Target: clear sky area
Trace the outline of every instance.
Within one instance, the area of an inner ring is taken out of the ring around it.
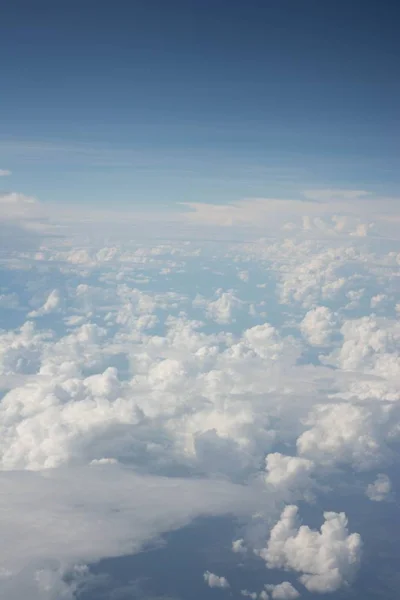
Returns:
[[[182,201],[227,202],[246,197],[297,197],[299,189],[314,187],[366,189],[377,194],[393,194],[399,182],[398,156],[400,85],[398,74],[400,43],[397,27],[400,11],[397,1],[289,0],[240,0],[52,1],[13,0],[2,5],[0,27],[0,160],[13,174],[13,185],[21,191],[38,196],[43,201],[132,205],[154,203],[171,206]]]

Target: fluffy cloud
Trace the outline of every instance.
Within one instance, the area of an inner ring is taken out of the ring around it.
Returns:
[[[285,456],[279,453],[272,453],[267,455],[266,459],[266,474],[265,481],[275,488],[289,492],[295,492],[304,489],[308,490],[313,487],[310,479],[310,475],[314,468],[314,463],[308,459],[291,456]]]
[[[296,442],[299,454],[322,464],[349,463],[355,468],[366,469],[378,464],[388,451],[385,442],[385,432],[388,424],[389,414],[385,407],[381,412],[380,407],[358,405],[347,403],[337,403],[316,406],[305,422],[312,427],[301,434]]]
[[[0,333],[0,381],[18,375],[24,376],[36,373],[39,369],[46,349],[53,336],[51,331],[43,331],[37,330],[33,322],[27,321],[21,327],[16,330],[11,330]]]
[[[380,305],[386,300],[387,300],[387,295],[385,294],[377,294],[371,298],[370,305],[371,308],[376,308]]]
[[[340,330],[343,337],[343,344],[327,359],[332,364],[344,370],[359,370],[379,375],[384,374],[385,364],[392,356],[397,362],[399,355],[400,331],[400,322],[390,319],[372,315],[345,321]]]
[[[45,302],[42,307],[37,310],[30,312],[28,316],[32,318],[42,316],[53,313],[59,310],[61,305],[62,299],[59,290],[54,289],[48,296]]]
[[[194,306],[199,307],[204,307],[207,317],[213,320],[219,324],[227,324],[233,321],[238,311],[243,307],[244,303],[238,298],[234,294],[232,290],[225,291],[219,288],[216,293],[217,299],[212,301],[208,301],[200,296],[194,299]]]
[[[218,588],[225,589],[230,587],[229,583],[225,577],[214,574],[209,571],[206,571],[203,576],[205,581],[209,587],[214,588]]]
[[[367,486],[366,495],[373,501],[380,502],[386,500],[390,493],[392,488],[390,479],[387,475],[380,473],[377,477],[375,481]]]
[[[326,307],[322,306],[319,306],[307,312],[300,324],[300,330],[309,343],[314,346],[327,346],[331,341],[332,335],[335,330],[335,321],[333,313]]]
[[[338,236],[349,235],[364,237],[373,224],[378,223],[383,229],[386,225],[387,214],[397,215],[396,198],[376,198],[365,191],[322,189],[304,191],[302,200],[266,198],[253,198],[222,205],[213,205],[202,203],[184,203],[188,210],[183,215],[183,221],[197,224],[227,228],[248,227],[275,232],[284,227],[286,232],[303,230],[310,234],[315,229],[317,234],[325,236],[329,234]]]
[[[251,600],[256,600],[258,596],[259,595],[255,592],[251,592],[247,590],[241,590],[241,595],[245,597],[251,598]]]
[[[325,512],[324,517],[325,521],[319,532],[298,523],[298,506],[290,505],[284,509],[278,522],[272,529],[267,547],[259,551],[259,555],[265,560],[268,568],[282,568],[289,569],[302,573],[299,578],[301,582],[309,591],[322,593],[336,590],[352,577],[360,561],[361,545],[361,537],[357,534],[349,534],[347,528],[347,520],[344,513]]]
[[[237,539],[232,542],[232,551],[235,553],[241,554],[245,554],[247,551],[247,550],[244,544],[244,540],[242,539]]]
[[[201,515],[243,515],[241,537],[233,542],[231,559],[247,562],[262,545],[284,505],[289,503],[260,554],[271,568],[296,570],[309,592],[335,590],[353,577],[360,557],[360,537],[348,533],[346,519],[342,513],[327,513],[320,532],[298,524],[295,502],[312,502],[323,511],[329,486],[337,504],[343,499],[335,478],[342,468],[371,471],[370,482],[388,461],[397,462],[395,446],[400,436],[399,352],[400,332],[390,304],[396,296],[399,254],[362,235],[369,232],[370,207],[361,217],[355,207],[358,197],[331,190],[318,202],[257,201],[210,209],[209,217],[234,224],[267,223],[273,237],[252,239],[247,228],[245,242],[227,242],[202,242],[199,228],[186,225],[170,230],[172,241],[159,243],[157,226],[137,227],[138,240],[132,234],[133,216],[123,226],[114,215],[115,234],[103,215],[74,222],[73,216],[49,217],[35,200],[16,194],[1,196],[1,220],[10,234],[0,261],[4,272],[0,300],[4,331],[0,331],[0,462],[5,516],[0,533],[10,551],[4,559],[0,585],[2,595],[13,600],[28,596],[36,600],[72,599],[79,583],[91,576],[86,562],[138,550],[142,544]],[[297,597],[298,591],[288,581],[244,594],[261,600]],[[372,500],[382,500],[390,494],[390,481],[381,474],[365,491]],[[353,203],[346,216],[328,206],[332,199],[335,205]],[[201,296],[194,297],[192,284],[202,282]],[[226,580],[208,571],[207,582]],[[355,473],[354,495],[361,490]],[[33,244],[21,245],[30,232]],[[52,228],[63,235],[47,237]],[[207,216],[198,208],[195,220]],[[322,349],[318,359],[310,346]]]
[[[300,596],[299,592],[294,588],[290,582],[286,581],[276,585],[267,585],[266,589],[271,592],[271,598],[274,600],[294,600]]]

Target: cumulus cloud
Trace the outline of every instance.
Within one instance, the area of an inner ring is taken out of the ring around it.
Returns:
[[[293,600],[299,597],[300,593],[296,590],[290,582],[286,581],[276,585],[265,585],[266,589],[271,592],[271,598],[274,600]]]
[[[249,272],[245,270],[243,270],[238,273],[238,278],[242,281],[246,283],[249,281]]]
[[[361,539],[359,534],[349,534],[347,528],[347,520],[344,513],[325,512],[324,517],[325,521],[321,527],[320,533],[298,523],[298,506],[288,505],[282,513],[280,519],[271,531],[267,546],[257,553],[266,561],[267,568],[282,568],[289,569],[302,573],[298,579],[309,591],[322,593],[334,591],[351,579],[360,562],[361,548]]]
[[[332,364],[345,370],[359,370],[380,375],[385,373],[381,370],[386,362],[392,357],[397,361],[399,355],[398,350],[400,339],[400,323],[395,320],[371,315],[356,319],[348,320],[343,323],[340,331],[343,337],[343,342],[339,348],[333,351],[327,360]]]
[[[242,596],[250,598],[253,600],[256,600],[258,596],[257,592],[251,592],[245,589],[244,590],[240,590],[242,591],[240,592]]]
[[[375,481],[367,486],[366,493],[370,500],[377,502],[380,502],[386,500],[390,494],[392,487],[389,477],[385,474],[379,473]]]
[[[309,343],[314,346],[327,346],[331,341],[332,336],[335,331],[335,320],[332,311],[323,306],[319,306],[307,312],[300,324],[300,330]]]
[[[373,226],[379,224],[383,231],[387,229],[388,213],[396,219],[398,199],[386,197],[377,198],[363,190],[328,189],[304,190],[302,199],[250,198],[223,205],[213,205],[202,203],[183,203],[187,210],[183,215],[183,221],[199,224],[227,228],[249,227],[275,233],[283,228],[286,233],[298,233],[302,231],[309,235],[315,232],[318,237],[329,235],[342,236],[365,237]]]
[[[216,300],[207,300],[199,295],[194,301],[194,306],[199,307],[204,307],[207,317],[213,320],[219,324],[227,324],[233,321],[238,311],[243,307],[244,303],[234,294],[233,290],[225,291],[221,289],[218,289],[215,295],[217,296]]]
[[[377,294],[371,298],[370,305],[371,308],[376,308],[380,305],[386,300],[387,300],[387,295],[385,294]]]
[[[22,194],[14,192],[0,194],[0,205],[2,209],[1,220],[20,219],[33,219],[43,215],[42,207],[38,201],[32,197]]]
[[[326,513],[320,532],[299,524],[295,502],[315,502],[315,510],[324,509],[328,487],[337,504],[345,500],[335,482],[342,469],[370,471],[366,493],[374,502],[390,497],[390,481],[379,472],[388,461],[397,462],[395,446],[400,436],[400,332],[397,320],[384,312],[396,296],[399,253],[372,239],[358,240],[358,234],[375,232],[369,226],[373,213],[370,203],[362,216],[357,213],[360,197],[346,191],[320,193],[304,202],[257,200],[232,206],[196,208],[194,222],[208,218],[238,228],[235,243],[221,242],[223,235],[218,229],[218,245],[202,241],[199,227],[186,225],[175,231],[170,221],[171,242],[156,241],[157,227],[132,231],[133,217],[123,226],[113,214],[116,236],[107,230],[107,245],[103,240],[107,220],[102,215],[76,223],[76,214],[56,220],[37,201],[17,194],[1,196],[1,219],[10,238],[0,258],[2,270],[0,352],[0,463],[5,517],[0,532],[9,551],[2,562],[0,593],[11,600],[73,598],[80,581],[90,576],[89,561],[136,551],[146,542],[201,515],[242,515],[242,537],[233,541],[231,559],[246,563],[270,539],[260,554],[271,568],[294,570],[310,592],[333,591],[352,579],[360,558],[360,537],[349,533],[343,513]],[[244,594],[261,600],[295,597],[299,592],[288,581]],[[203,280],[205,270],[218,278],[218,290],[205,284],[195,298],[191,280]],[[272,236],[252,240],[249,227],[241,244],[240,227],[255,222]],[[32,244],[22,245],[29,232],[35,235]],[[47,237],[52,226],[63,236]],[[335,209],[351,204],[346,215]],[[353,492],[360,494],[360,483],[355,482]],[[280,520],[267,534],[286,504]]]
[[[206,571],[203,576],[205,581],[209,587],[214,588],[218,588],[225,589],[230,587],[230,585],[226,578],[222,576],[219,576],[209,571]]]
[[[314,463],[310,460],[294,456],[286,456],[279,453],[272,453],[267,455],[266,460],[266,474],[265,479],[266,483],[284,492],[295,493],[304,489],[308,492],[312,487],[312,483],[310,479],[310,475],[314,468]]]
[[[305,422],[311,427],[300,435],[297,441],[298,453],[322,464],[347,463],[356,468],[364,469],[371,468],[380,462],[387,452],[384,438],[385,426],[389,417],[386,410],[381,411],[373,407],[357,405],[343,402],[316,406]]]
[[[62,300],[61,295],[59,290],[54,289],[48,296],[45,302],[42,307],[37,310],[32,311],[27,315],[32,318],[38,317],[53,313],[59,310],[61,305]]]
[[[234,540],[232,543],[232,551],[235,553],[242,554],[244,554],[248,551],[247,550],[244,544],[244,540],[240,538],[241,539]]]

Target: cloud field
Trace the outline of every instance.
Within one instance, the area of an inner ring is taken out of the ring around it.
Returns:
[[[184,205],[176,212],[161,214],[103,212],[44,205],[18,193],[0,195],[0,446],[1,514],[0,596],[10,600],[87,599],[94,564],[103,559],[133,554],[201,517],[230,517],[237,526],[225,560],[237,570],[250,567],[263,575],[263,585],[238,586],[218,561],[194,575],[204,585],[204,597],[228,596],[266,599],[318,598],[325,593],[339,599],[355,590],[362,567],[375,559],[368,519],[398,505],[396,495],[400,432],[400,248],[395,198],[376,199],[362,191],[308,190],[301,201],[258,199],[227,205]]]

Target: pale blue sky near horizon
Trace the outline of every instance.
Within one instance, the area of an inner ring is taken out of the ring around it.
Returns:
[[[174,0],[60,2],[18,0],[3,6],[0,25],[0,168],[12,170],[11,177],[0,178],[0,190],[16,190],[46,201],[128,206],[153,203],[172,206],[179,202],[229,202],[253,196],[298,197],[301,190],[315,187],[365,189],[379,195],[396,195],[400,179],[398,146],[400,83],[398,76],[400,42],[396,29],[400,12],[396,1],[306,1]]]

